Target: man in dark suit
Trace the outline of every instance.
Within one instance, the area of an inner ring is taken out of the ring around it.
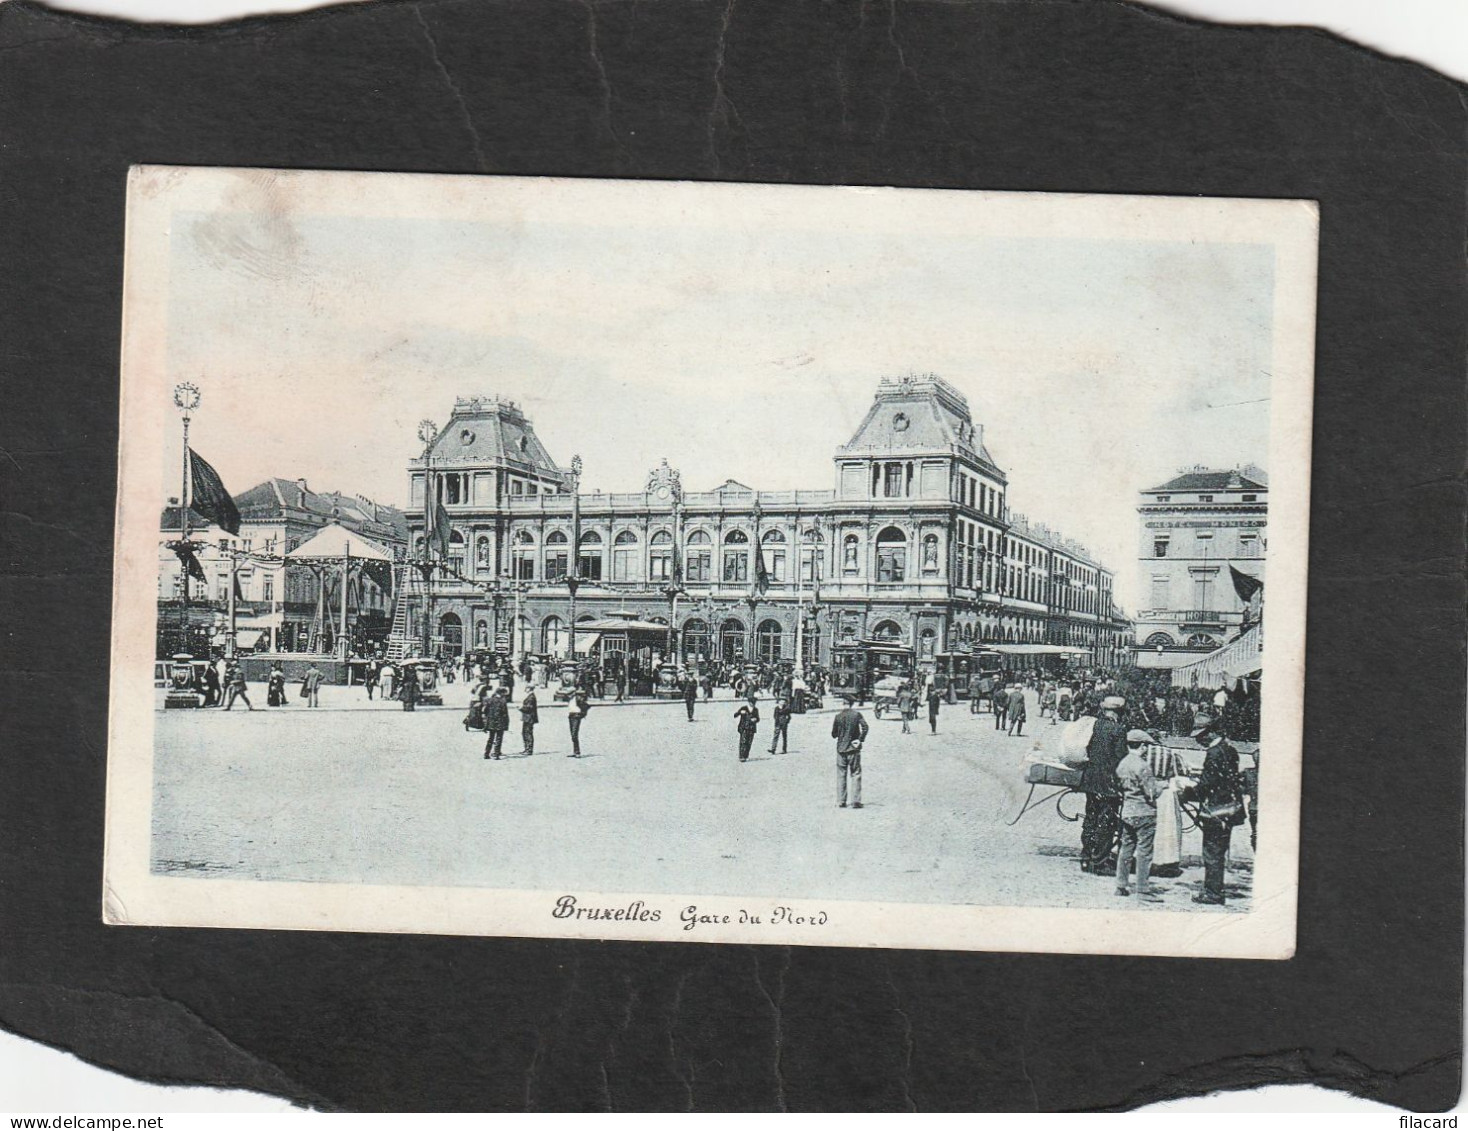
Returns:
[[[1087,748],[1087,764],[1083,767],[1080,788],[1086,795],[1086,807],[1082,830],[1082,871],[1100,875],[1115,875],[1115,866],[1112,855],[1120,818],[1121,789],[1115,768],[1127,754],[1126,729],[1120,718],[1126,702],[1120,695],[1103,699]]]
[[[790,699],[782,694],[775,704],[773,715],[774,729],[769,753],[773,755],[777,753],[776,746],[780,747],[779,753],[788,753],[788,730],[792,713]]]
[[[1194,739],[1206,748],[1203,766],[1190,796],[1199,802],[1198,826],[1202,834],[1202,853],[1205,876],[1202,891],[1191,897],[1194,903],[1220,905],[1225,903],[1224,880],[1226,859],[1234,828],[1245,819],[1241,796],[1238,753],[1222,734],[1222,724],[1208,715],[1199,713],[1194,720]],[[1229,805],[1234,807],[1233,813],[1218,819],[1204,815],[1212,812],[1226,812]]]
[[[853,708],[854,698],[848,695],[843,697],[846,706],[833,718],[832,737],[836,740],[838,765],[838,807],[848,807],[848,777],[851,783],[851,808],[862,809],[861,794],[861,752],[869,731],[867,721]]]
[[[521,752],[522,756],[531,756],[534,752],[534,729],[538,722],[538,702],[532,685],[519,708],[522,722],[522,734],[523,748]]]
[[[509,726],[508,693],[502,685],[494,691],[485,705],[484,716],[488,736],[484,753],[484,759],[499,760],[502,756],[503,740]]]
[[[682,694],[685,704],[688,721],[694,721],[695,707],[699,685],[697,679],[690,673],[684,679],[682,690]]]
[[[760,718],[752,689],[747,700],[734,714],[737,719],[738,747],[739,761],[742,763],[747,761],[750,754]]]

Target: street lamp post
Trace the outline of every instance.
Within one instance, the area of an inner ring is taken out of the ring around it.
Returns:
[[[669,574],[663,592],[669,603],[669,618],[665,650],[665,662],[676,662],[675,641],[677,610],[677,600],[682,591],[680,571],[674,567],[679,560],[679,549],[682,545],[682,515],[683,493],[680,474],[676,471],[669,473],[667,487],[671,501],[672,517],[672,558],[669,564]]]
[[[566,578],[569,595],[570,621],[568,637],[569,659],[574,664],[576,660],[576,642],[577,592],[580,585],[580,521],[579,488],[584,463],[578,453],[572,459],[569,479],[572,495],[572,542],[570,566]]]
[[[434,485],[431,470],[432,445],[438,431],[435,423],[427,418],[419,422],[417,434],[424,447],[424,536],[422,557],[417,564],[423,578],[422,656],[428,657],[431,647],[432,577],[433,568],[430,545],[432,539],[435,514]]]
[[[192,654],[189,638],[190,575],[188,570],[187,555],[195,548],[189,537],[189,517],[191,505],[189,494],[189,433],[191,418],[201,399],[200,389],[189,381],[174,386],[173,402],[181,414],[182,428],[182,446],[180,508],[181,535],[177,543],[170,544],[170,548],[180,552],[181,584],[180,651]]]

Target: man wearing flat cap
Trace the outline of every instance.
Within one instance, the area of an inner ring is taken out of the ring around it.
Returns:
[[[1119,718],[1126,702],[1121,696],[1108,696],[1103,699],[1087,748],[1087,761],[1082,770],[1080,790],[1086,794],[1086,806],[1082,829],[1082,871],[1100,875],[1115,875],[1115,866],[1112,855],[1120,820],[1121,788],[1115,769],[1127,753],[1126,728]]]
[[[1222,724],[1203,712],[1194,718],[1194,739],[1205,748],[1204,764],[1191,795],[1199,804],[1198,826],[1202,834],[1202,852],[1205,876],[1202,890],[1193,896],[1193,903],[1220,905],[1225,903],[1224,883],[1226,860],[1234,828],[1244,820],[1244,810],[1240,787],[1238,751],[1224,738]]]

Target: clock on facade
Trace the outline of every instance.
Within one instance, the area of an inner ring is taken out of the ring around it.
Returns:
[[[894,416],[893,423],[894,430],[901,432],[906,430],[909,426],[910,422],[909,418],[906,413],[899,412]]]

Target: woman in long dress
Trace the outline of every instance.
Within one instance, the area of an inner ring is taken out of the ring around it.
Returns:
[[[1179,876],[1181,871],[1182,813],[1177,789],[1172,780],[1185,772],[1179,756],[1173,749],[1153,741],[1142,749],[1155,778],[1164,788],[1157,800],[1157,818],[1154,845],[1152,875],[1166,878]]]

